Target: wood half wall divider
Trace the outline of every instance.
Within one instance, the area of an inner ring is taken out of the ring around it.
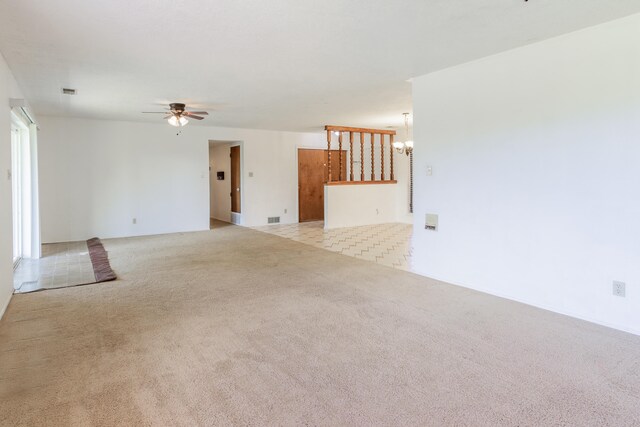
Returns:
[[[393,155],[394,148],[393,143],[396,132],[395,130],[386,130],[326,125],[325,129],[327,137],[328,163],[327,167],[328,171],[328,176],[327,185],[374,184],[393,184],[397,183],[394,176]],[[331,155],[333,134],[337,132],[338,148],[339,152],[338,157],[338,165],[342,165],[342,152],[343,134],[348,132],[349,150],[349,171],[348,176],[343,176],[341,167],[338,168],[338,180],[332,179],[333,169],[332,164],[334,160]],[[365,137],[368,133],[369,137],[371,154],[370,173],[370,180],[365,180],[365,164],[364,159]],[[360,157],[360,169],[359,180],[356,180],[357,175],[354,170],[354,135],[359,133]],[[378,180],[376,174],[375,143],[376,135],[379,136],[380,147],[379,170],[380,175]],[[388,140],[389,166],[388,180],[385,176],[385,156],[387,140]],[[389,138],[385,138],[388,134]]]

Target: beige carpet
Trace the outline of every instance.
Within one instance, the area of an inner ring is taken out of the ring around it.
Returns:
[[[14,296],[0,327],[0,425],[333,425],[532,425],[640,425],[640,337],[630,335],[450,285],[251,230],[229,227],[207,232],[104,241],[119,280],[105,284]]]

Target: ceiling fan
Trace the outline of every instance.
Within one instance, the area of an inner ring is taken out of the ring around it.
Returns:
[[[167,111],[159,112],[142,112],[148,114],[165,114],[165,117],[162,119],[167,119],[169,124],[173,126],[179,127],[184,126],[188,123],[188,119],[203,120],[205,116],[209,113],[205,111],[186,111],[186,105],[182,103],[171,103]]]

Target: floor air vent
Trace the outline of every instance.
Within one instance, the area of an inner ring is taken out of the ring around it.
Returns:
[[[280,223],[280,217],[268,217],[268,224],[279,223]]]

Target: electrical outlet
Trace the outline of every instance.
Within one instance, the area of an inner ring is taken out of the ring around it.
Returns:
[[[284,209],[284,213],[286,214],[287,213],[287,209]]]
[[[133,218],[132,220],[132,224],[137,224],[137,218]]]
[[[617,281],[613,281],[613,295],[621,297],[625,297],[626,295],[626,284],[623,282]]]

